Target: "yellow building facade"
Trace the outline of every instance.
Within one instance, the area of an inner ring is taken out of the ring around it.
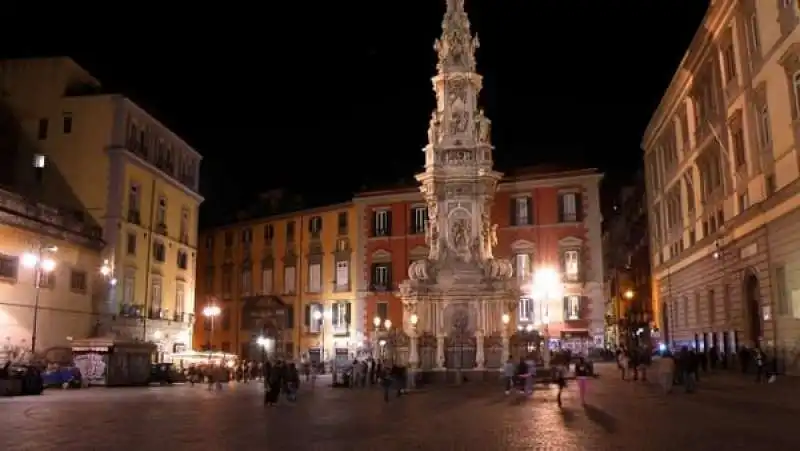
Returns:
[[[258,359],[265,355],[257,343],[259,337],[274,339],[274,349],[266,350],[290,358],[310,358],[314,360],[332,357],[337,350],[340,355],[357,353],[363,341],[360,317],[364,308],[357,303],[354,291],[357,224],[352,204],[347,203],[233,224],[201,233],[201,246],[198,257],[197,315],[202,315],[204,307],[214,305],[221,308],[221,316],[214,318],[213,334],[210,317],[197,322],[194,344],[196,348],[209,348],[236,353],[245,358]]]
[[[30,161],[38,172],[32,182],[20,181],[42,197],[102,228],[102,238],[106,244],[102,257],[112,269],[111,279],[113,286],[100,313],[103,333],[127,339],[141,339],[157,343],[164,359],[190,345],[194,307],[194,287],[198,208],[203,199],[198,192],[199,167],[202,157],[178,136],[129,99],[121,95],[104,93],[98,81],[69,58],[0,61],[0,86],[6,94],[5,100],[21,126],[24,136],[20,146],[20,171],[31,171]]]
[[[107,289],[107,280],[101,272],[102,264],[101,253],[103,245],[96,230],[79,223],[70,222],[51,207],[31,201],[17,194],[0,189],[0,203],[4,212],[0,217],[0,362],[18,357],[31,349],[35,340],[35,352],[43,353],[54,347],[68,346],[70,341],[90,334],[98,321],[97,308]],[[54,269],[47,267],[40,280],[37,300],[37,265],[30,260],[34,255],[41,262],[49,260],[55,263]]]

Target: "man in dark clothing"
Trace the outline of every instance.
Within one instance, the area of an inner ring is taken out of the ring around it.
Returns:
[[[683,380],[686,393],[690,393],[694,392],[697,379],[698,363],[697,357],[693,350],[691,351],[686,347],[684,346],[681,351],[681,368],[683,372]]]

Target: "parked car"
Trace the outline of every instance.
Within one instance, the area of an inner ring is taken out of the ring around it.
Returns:
[[[149,383],[170,384],[180,382],[184,382],[187,380],[183,372],[176,370],[172,363],[160,363],[151,365],[151,369]]]
[[[31,365],[8,365],[3,368],[3,372],[0,375],[0,395],[6,396],[27,395],[41,395],[44,389],[42,374],[38,367]]]
[[[80,388],[82,385],[82,379],[80,371],[77,367],[71,366],[65,366],[45,371],[43,374],[43,381],[45,388],[55,388],[59,387],[64,389],[71,388]]]

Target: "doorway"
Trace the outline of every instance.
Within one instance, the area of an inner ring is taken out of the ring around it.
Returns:
[[[746,277],[744,283],[744,306],[745,306],[749,323],[748,338],[753,346],[759,346],[761,338],[763,337],[763,330],[761,321],[759,280],[755,274],[749,272]]]

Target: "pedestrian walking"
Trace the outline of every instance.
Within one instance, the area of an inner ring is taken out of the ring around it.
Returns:
[[[578,386],[581,403],[585,405],[585,398],[587,390],[588,378],[592,376],[591,370],[584,357],[580,357],[578,362],[575,367],[575,373]]]

